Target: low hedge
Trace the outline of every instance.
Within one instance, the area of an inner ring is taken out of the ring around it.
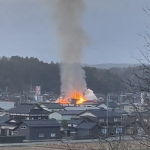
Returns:
[[[25,136],[0,136],[0,143],[22,143],[24,139],[25,140],[26,139]]]

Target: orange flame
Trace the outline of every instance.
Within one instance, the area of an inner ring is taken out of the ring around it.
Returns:
[[[76,104],[78,105],[81,104],[86,101],[83,95],[79,93],[75,92],[72,93],[68,95],[68,96],[64,98],[60,97],[60,98],[56,100],[56,103],[65,104],[70,104],[70,99],[75,99],[76,100]]]

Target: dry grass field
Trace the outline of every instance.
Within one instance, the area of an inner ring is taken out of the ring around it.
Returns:
[[[149,147],[143,145],[136,141],[126,141],[124,142],[120,142],[122,143],[116,142],[107,143],[103,142],[100,143],[96,142],[88,143],[72,144],[49,144],[37,145],[25,147],[0,147],[0,150],[149,150],[150,148],[147,148]]]

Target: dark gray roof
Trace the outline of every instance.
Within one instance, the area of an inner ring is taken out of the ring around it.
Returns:
[[[81,118],[85,121],[92,122],[98,122],[98,118],[96,118],[92,116],[83,116],[79,117]]]
[[[64,110],[66,111],[58,111],[59,114],[64,115],[79,115],[85,111],[86,110],[66,110],[68,111]]]
[[[30,114],[49,114],[50,112],[45,110],[39,109],[41,110],[37,109],[32,109],[30,112]]]
[[[16,127],[16,125],[14,124],[6,123],[2,123],[1,126],[8,126],[6,127],[10,126],[8,127],[12,126],[10,127]]]
[[[108,107],[112,108],[116,108],[120,106],[119,105],[113,101],[109,101],[111,102],[108,102]],[[107,107],[107,102],[103,102],[97,105],[98,106],[102,105],[100,104],[105,104]]]
[[[0,111],[4,111],[6,110],[0,107]]]
[[[27,126],[32,127],[45,127],[56,126],[60,126],[60,124],[58,123],[59,122],[54,119],[48,119],[46,120],[23,120],[23,124],[24,122]]]
[[[75,128],[80,129],[91,129],[98,124],[94,123],[90,123],[84,122],[82,123],[76,126],[78,127]]]
[[[70,120],[66,122],[69,124],[73,124],[77,125],[83,122],[83,120],[76,119],[78,120]]]
[[[42,106],[43,104],[46,108],[51,109],[64,109],[64,106],[60,105],[62,104],[56,103],[42,103]]]
[[[35,107],[39,107],[38,106],[37,104],[20,104],[22,105],[18,105],[18,106],[14,108],[9,111],[11,113],[29,113],[30,111],[31,110],[35,108]]]
[[[119,105],[112,101],[113,102],[108,102],[108,107],[115,108],[119,107]]]
[[[3,123],[4,123],[10,119],[10,118],[7,114],[1,117],[0,118],[0,124]]]
[[[114,111],[120,114],[129,114],[127,112],[121,109],[114,109]]]
[[[103,118],[107,117],[107,110],[90,110],[89,112],[93,114],[94,115],[99,118]],[[108,117],[120,117],[122,116],[118,113],[114,111],[109,110],[108,113]]]

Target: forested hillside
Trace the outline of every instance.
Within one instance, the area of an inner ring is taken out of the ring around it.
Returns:
[[[20,92],[24,90],[28,91],[30,90],[31,78],[32,80],[33,87],[37,85],[42,86],[42,91],[52,91],[56,93],[59,93],[60,89],[60,84],[61,86],[60,80],[59,67],[59,63],[54,63],[52,62],[48,64],[38,60],[37,58],[27,58],[29,57],[24,58],[16,56],[12,56],[11,58],[2,57],[0,60],[0,87],[3,91],[7,87],[10,92]],[[121,79],[116,75],[112,73],[108,70],[101,69],[97,69],[93,67],[84,67],[84,69],[86,73],[86,77],[87,87],[91,89],[96,93],[100,93],[105,94],[112,92],[120,93],[121,89]]]

